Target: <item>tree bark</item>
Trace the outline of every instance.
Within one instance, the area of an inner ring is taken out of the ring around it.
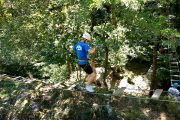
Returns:
[[[154,43],[153,54],[153,64],[152,65],[153,69],[152,67],[153,71],[151,77],[151,81],[150,90],[152,90],[156,89],[157,81],[156,77],[157,65],[157,53],[159,41],[155,41]],[[150,92],[150,95],[152,95],[152,92]]]
[[[111,0],[112,5],[111,14],[111,21],[112,25],[116,28],[117,26],[116,13],[116,1],[115,0]]]
[[[107,45],[105,48],[105,56],[104,69],[105,69],[104,76],[103,85],[104,83],[105,88],[107,88],[106,77],[107,77],[108,65],[108,55],[109,51]]]
[[[69,61],[67,61],[67,67],[68,75],[67,76],[69,80],[71,73],[71,65]]]

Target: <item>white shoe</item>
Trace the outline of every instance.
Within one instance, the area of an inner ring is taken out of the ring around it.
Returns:
[[[89,92],[94,92],[94,90],[92,86],[90,85],[86,85],[85,89]]]

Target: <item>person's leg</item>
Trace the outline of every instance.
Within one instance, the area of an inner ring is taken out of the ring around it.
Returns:
[[[95,80],[96,76],[96,74],[97,73],[93,72],[93,68],[88,64],[82,66],[81,64],[81,66],[88,75],[86,79],[86,83],[85,81],[86,86],[86,90],[90,92],[93,92],[94,91],[91,85],[91,83]]]
[[[90,65],[94,73],[96,73],[95,61],[91,61],[91,64]]]
[[[89,67],[91,67],[92,71],[94,71],[92,73],[88,75],[88,77],[86,78],[86,82],[87,84],[91,84],[92,82],[96,81],[96,69],[95,69],[95,64],[94,61],[91,61],[91,65]],[[90,68],[89,69],[90,69]]]
[[[92,85],[92,81],[93,83],[96,79],[96,73],[92,72],[94,73],[92,73],[89,75],[88,76],[86,79],[86,84],[90,85],[91,83]]]

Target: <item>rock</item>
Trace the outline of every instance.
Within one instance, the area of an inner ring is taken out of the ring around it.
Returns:
[[[64,90],[62,96],[63,99],[67,99],[68,98],[73,97],[72,92],[68,90]]]

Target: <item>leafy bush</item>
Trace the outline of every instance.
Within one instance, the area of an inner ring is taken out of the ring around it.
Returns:
[[[157,78],[158,82],[159,80],[159,84],[162,88],[163,86],[163,90],[164,88],[165,90],[169,88],[170,82],[170,73],[168,69],[163,67],[161,67],[157,69],[157,74],[156,72]]]
[[[14,63],[6,64],[1,64],[0,67],[0,74],[6,74],[14,76],[19,76],[28,77],[32,77],[41,78],[41,74],[42,75],[38,68],[31,63],[27,63],[25,64],[17,62],[12,62]]]
[[[66,80],[67,76],[67,72],[68,74],[67,70],[66,65],[58,66],[60,65],[54,64],[50,64],[46,66],[43,66],[41,70],[43,74],[44,79],[45,78],[49,78],[50,82],[55,83],[59,82],[60,81]]]
[[[169,103],[167,107],[168,107],[169,115],[171,119],[179,119],[180,117],[180,115],[178,114],[180,111],[180,104],[176,103]]]

